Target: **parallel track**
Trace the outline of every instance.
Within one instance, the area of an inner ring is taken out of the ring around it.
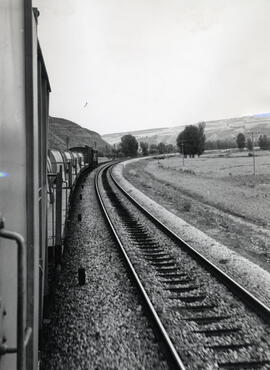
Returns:
[[[105,217],[118,244],[127,266],[130,274],[132,278],[139,290],[144,303],[144,308],[147,312],[150,317],[152,322],[155,326],[155,331],[158,335],[162,341],[165,346],[165,350],[169,355],[168,362],[173,369],[185,370],[185,367],[180,358],[165,329],[144,288],[142,283],[133,266],[118,235],[117,231],[112,221],[102,198],[98,184],[98,177],[101,171],[111,166],[107,165],[99,169],[95,178],[95,186],[97,195],[103,212]]]
[[[111,201],[121,214],[132,239],[136,242],[145,258],[156,270],[163,282],[171,293],[177,295],[171,298],[180,299],[185,305],[177,308],[189,309],[193,316],[187,317],[185,320],[193,321],[200,325],[205,325],[225,321],[228,317],[220,315],[205,316],[205,311],[209,312],[213,307],[202,303],[206,296],[194,293],[197,288],[193,283],[188,274],[180,272],[172,257],[166,252],[154,241],[150,238],[143,225],[141,225],[133,218],[129,219],[130,215],[115,195],[111,194]],[[110,173],[112,181],[115,185],[124,195],[128,201],[132,202],[138,209],[173,241],[183,249],[205,269],[221,283],[227,287],[231,292],[262,319],[265,324],[270,324],[270,309],[261,302],[244,288],[193,248],[161,222],[140,204],[118,184]],[[158,333],[166,345],[169,361],[174,369],[185,369],[185,367],[149,298],[130,260],[120,237],[103,201],[99,190],[98,181],[98,177],[102,171],[105,179],[105,172],[109,169],[109,165],[101,168],[96,177],[96,189],[103,211],[122,252],[133,278],[141,292]],[[252,359],[236,361],[221,361],[218,368],[237,369],[261,369],[270,364],[268,358]],[[239,327],[227,327],[216,330],[208,329],[199,330],[196,332],[208,336],[236,335]],[[220,344],[207,346],[217,351],[224,350],[235,350],[238,348],[245,348],[252,345],[244,341],[236,343],[232,343],[224,345]],[[194,313],[200,313],[200,316],[194,316]]]

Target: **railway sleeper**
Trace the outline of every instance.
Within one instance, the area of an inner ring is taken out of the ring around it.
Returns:
[[[270,364],[270,361],[268,360],[249,360],[251,361],[247,361],[227,362],[222,362],[218,363],[219,368],[224,369],[242,370],[247,369],[261,369],[266,365]]]
[[[214,323],[217,323],[224,320],[229,319],[232,317],[230,316],[202,316],[198,317],[185,317],[182,319],[186,321],[190,321],[194,322],[199,325],[206,325]]]
[[[158,261],[154,260],[156,261],[150,261],[151,265],[159,267],[176,267],[175,262],[171,261],[173,262],[165,261]]]
[[[170,306],[170,310],[171,309],[175,311],[177,311],[184,312],[182,311],[195,312],[201,312],[214,310],[217,306],[215,305],[202,305],[198,304],[200,305],[193,305],[177,306],[179,305]]]
[[[158,271],[158,276],[159,274],[160,278],[164,278],[169,279],[167,278],[174,279],[172,278],[178,279],[179,277],[179,279],[183,276],[185,275],[186,277],[186,274],[182,274],[177,272],[175,273],[174,271],[170,272],[171,271],[163,272],[165,271],[160,271],[159,273]]]
[[[153,239],[149,237],[144,237],[138,236],[131,234],[133,235],[129,235],[129,238],[132,240],[137,242],[138,243],[152,243],[152,242],[156,245],[158,245],[158,243],[153,241]]]
[[[157,249],[162,250],[160,246],[157,243],[150,240],[148,241],[144,240],[143,242],[139,243],[136,241],[134,243],[136,246],[137,244],[139,248],[144,249],[142,248],[153,250],[155,248],[159,248]]]
[[[243,343],[239,343],[221,344],[215,344],[207,345],[204,347],[212,349],[215,351],[222,351],[235,350],[245,348],[252,347],[256,345],[255,343],[241,342]]]
[[[182,284],[186,284],[191,282],[193,280],[188,278],[183,278],[183,279],[167,280],[164,281],[163,279],[162,283],[169,285]]]
[[[142,254],[146,257],[168,257],[168,255],[167,254],[163,252],[158,250],[159,251],[146,250],[141,252],[143,253]]]
[[[208,337],[217,337],[226,335],[230,335],[238,332],[242,329],[239,327],[236,327],[232,328],[226,328],[210,329],[196,330],[192,332],[199,334],[203,334]]]
[[[156,255],[152,256],[153,255],[149,256],[146,256],[145,258],[150,261],[157,262],[155,261],[166,262],[174,262],[172,258],[170,256]]]
[[[206,300],[206,295],[201,295],[191,296],[185,295],[187,296],[171,296],[168,298],[172,299],[176,299],[184,302],[191,303],[198,302],[202,302],[205,298]]]
[[[188,286],[172,287],[166,288],[164,289],[173,293],[177,293],[193,291],[199,289],[199,287],[191,285],[192,286]]]

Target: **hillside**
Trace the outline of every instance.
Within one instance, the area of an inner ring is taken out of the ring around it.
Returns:
[[[255,137],[264,134],[270,136],[270,117],[268,114],[262,115],[247,116],[236,118],[225,119],[221,120],[207,121],[205,132],[207,140],[226,139],[232,139],[236,137],[238,133],[242,132],[248,136],[253,130]],[[156,144],[162,142],[175,145],[177,135],[184,129],[185,125],[181,125],[173,127],[168,127],[145,130],[126,132],[116,133],[103,135],[102,138],[112,145],[120,142],[122,136],[126,134],[131,134],[135,136],[138,141],[142,140],[152,144]]]
[[[87,145],[92,147],[96,147],[99,151],[109,150],[111,149],[110,145],[104,140],[101,137],[97,132],[91,131],[71,121],[61,118],[54,117],[50,117],[49,119],[48,148],[61,149],[67,149],[67,140],[68,142],[68,147],[81,146]]]

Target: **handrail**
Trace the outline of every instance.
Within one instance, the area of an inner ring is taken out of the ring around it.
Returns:
[[[8,353],[17,353],[17,370],[25,370],[25,348],[28,343],[32,333],[32,328],[27,328],[25,332],[26,310],[26,249],[25,242],[23,236],[18,233],[6,230],[5,225],[4,219],[0,215],[0,237],[7,239],[12,240],[16,242],[18,254],[17,259],[17,348],[10,347],[6,344],[0,343],[0,357]]]

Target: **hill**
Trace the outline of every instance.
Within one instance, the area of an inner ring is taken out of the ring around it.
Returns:
[[[247,116],[220,120],[206,121],[206,125],[205,132],[207,140],[228,139],[233,139],[241,132],[248,136],[253,130],[255,137],[264,134],[270,136],[270,114],[259,114],[261,115]],[[177,136],[184,128],[185,124],[173,127],[167,127],[145,130],[125,132],[102,135],[102,138],[112,145],[120,142],[122,136],[126,134],[131,134],[135,136],[138,141],[145,141],[151,144],[158,144],[159,142],[163,142],[167,144],[171,144],[175,145]]]
[[[88,130],[73,122],[62,118],[50,117],[49,120],[48,145],[49,148],[60,149],[66,149],[68,142],[68,147],[81,146],[87,145],[97,149],[100,151],[112,150],[111,149],[110,145],[104,140],[101,137],[97,132]]]

